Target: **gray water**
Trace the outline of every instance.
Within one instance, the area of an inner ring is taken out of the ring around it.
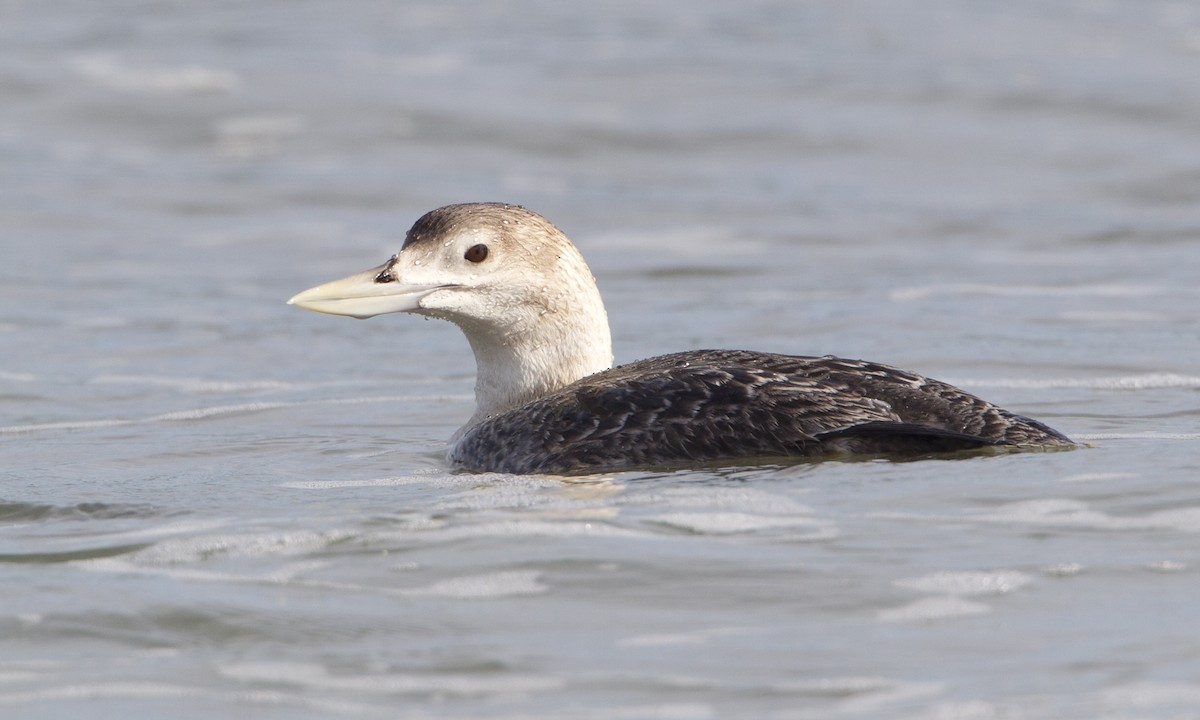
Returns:
[[[882,718],[954,720],[1200,718],[1200,5],[1142,0],[821,3],[227,2],[2,1],[0,17],[0,716],[18,718]],[[472,411],[473,358],[455,327],[398,315],[359,322],[299,311],[283,302],[300,289],[383,262],[419,213],[448,202],[521,202],[562,226],[591,261],[609,309],[618,361],[701,346],[867,357],[948,380],[1090,443],[1086,450],[916,462],[849,462],[559,478],[448,474],[443,442]]]

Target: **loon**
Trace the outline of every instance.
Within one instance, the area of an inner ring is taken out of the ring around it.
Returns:
[[[571,241],[547,219],[518,205],[470,202],[438,208],[417,219],[397,253],[378,267],[303,291],[288,303],[319,312],[362,318],[403,311],[451,321],[465,333],[477,362],[476,412],[451,439],[447,459],[458,471],[527,474],[573,474],[645,467],[685,467],[708,463],[865,455],[905,457],[979,448],[1068,448],[1076,443],[1047,425],[1003,409],[945,383],[878,363],[827,356],[806,357],[737,350],[693,350],[655,357],[614,367],[606,310],[590,270]]]

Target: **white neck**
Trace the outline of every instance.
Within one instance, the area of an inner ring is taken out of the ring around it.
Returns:
[[[488,417],[520,406],[544,396],[582,378],[611,367],[613,359],[607,316],[598,291],[588,277],[587,288],[574,288],[572,294],[548,301],[542,309],[524,309],[517,323],[510,315],[504,328],[468,321],[456,321],[469,341],[476,359],[477,369],[475,414],[459,433]]]

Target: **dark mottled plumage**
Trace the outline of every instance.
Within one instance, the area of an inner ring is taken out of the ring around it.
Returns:
[[[562,473],[584,469],[681,464],[754,457],[810,457],[843,453],[911,455],[994,446],[1073,446],[1067,437],[1039,422],[1011,413],[950,385],[881,364],[833,357],[800,357],[747,351],[699,350],[649,358],[597,373],[526,405],[484,420],[467,431],[451,453],[451,460],[464,469],[527,473]]]

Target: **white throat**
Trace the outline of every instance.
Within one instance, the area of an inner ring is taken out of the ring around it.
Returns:
[[[551,302],[541,309],[523,308],[518,318],[508,317],[504,328],[475,321],[454,319],[466,335],[476,359],[477,377],[475,386],[476,412],[456,436],[486,418],[516,408],[560,389],[582,378],[611,367],[613,361],[610,332],[606,313],[598,291],[588,277],[587,287],[577,287],[559,302]]]

